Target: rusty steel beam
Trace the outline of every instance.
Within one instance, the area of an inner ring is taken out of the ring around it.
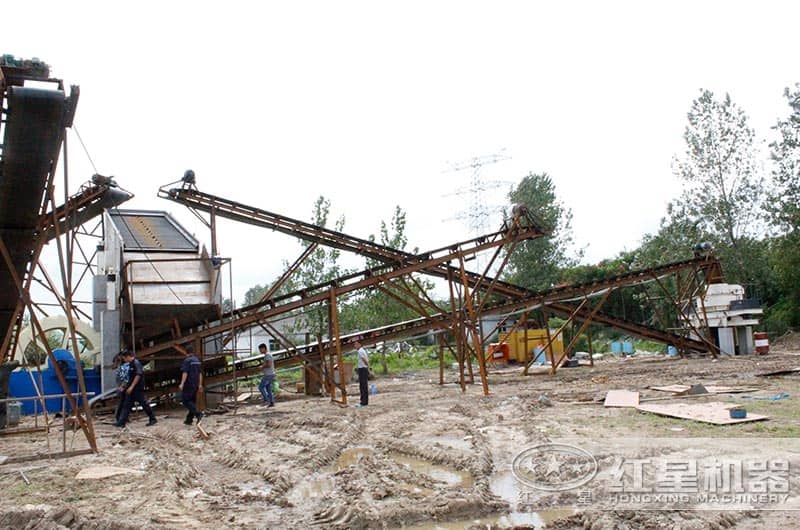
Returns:
[[[573,326],[572,333],[572,337],[569,343],[564,349],[560,358],[553,365],[557,367],[561,364],[571,351],[580,336],[588,327],[594,318],[601,309],[604,304],[613,291],[612,289],[606,290],[606,292],[596,304],[595,306],[584,319],[580,328],[576,333],[575,330],[575,320],[582,311],[589,311],[588,308],[584,308],[581,304],[572,314],[572,320]]]
[[[65,378],[58,366],[52,350],[49,345],[46,335],[34,312],[31,304],[30,295],[25,289],[22,281],[12,266],[12,258],[3,240],[2,236],[0,236],[0,253],[9,269],[14,283],[18,291],[20,297],[27,305],[31,321],[41,341],[42,341],[52,368],[70,404],[71,409],[75,414],[90,446],[94,452],[97,452],[96,440],[94,436],[93,426],[91,424],[91,418],[83,418],[79,413],[76,401],[70,390]],[[85,389],[83,388],[81,394],[84,403],[88,402]]]
[[[638,337],[668,344],[691,351],[703,352],[708,350],[708,346],[705,342],[696,340],[639,323],[613,316],[599,310],[590,320],[616,328]],[[560,315],[567,316],[574,311],[575,307],[571,304],[554,302],[547,304],[547,308]],[[580,321],[588,318],[590,312],[583,310],[578,312],[577,317]]]
[[[462,257],[471,255],[518,240],[527,239],[538,236],[539,231],[532,227],[521,226],[518,217],[507,230],[497,232],[410,257],[391,265],[379,266],[342,277],[327,283],[315,286],[246,307],[226,315],[228,320],[193,333],[171,339],[152,346],[140,349],[137,353],[142,359],[197,338],[209,337],[225,331],[233,331],[282,314],[328,300],[331,292],[335,292],[337,297],[357,290],[376,286],[402,276],[422,271]],[[266,305],[271,306],[254,313],[252,310]]]
[[[308,241],[350,252],[384,263],[392,263],[415,258],[412,253],[396,249],[371,241],[322,227],[265,210],[199,191],[193,184],[184,183],[182,187],[167,189],[169,185],[159,188],[158,196],[184,205],[193,211],[201,211],[232,220],[277,231]],[[509,297],[525,295],[525,290],[506,282],[494,278],[492,288],[497,294]],[[530,239],[546,236],[550,232],[543,227],[525,210],[518,214],[525,216],[528,225],[537,231]],[[423,271],[427,274],[442,278],[447,278],[447,264],[439,264]],[[472,286],[479,285],[484,278],[474,272],[467,272]]]
[[[625,287],[647,281],[654,270],[658,277],[697,266],[714,271],[713,258],[696,258],[649,269],[643,269],[595,281],[554,288],[539,292],[532,292],[526,299],[494,303],[483,310],[484,315],[510,313],[532,307],[542,307],[557,313],[569,315],[575,313],[577,319],[584,320],[591,316],[592,321],[615,327],[635,335],[697,351],[708,351],[706,343],[608,315],[598,310],[592,315],[592,310],[587,308],[577,311],[574,302],[564,301],[580,292],[580,299],[613,287]],[[456,304],[455,292],[451,301],[451,309],[441,313],[360,332],[339,336],[339,345],[344,350],[351,349],[356,340],[367,346],[373,346],[377,343],[401,337],[419,336],[431,331],[454,331],[456,338],[456,359],[459,363],[459,377],[463,390],[465,383],[464,364],[467,360],[465,338],[460,336],[457,315],[464,311]],[[276,366],[289,366],[321,357],[321,351],[330,351],[334,345],[330,342],[318,339],[317,343],[299,347],[295,351],[272,352],[276,359]],[[242,376],[258,373],[261,365],[260,357],[236,361],[237,375]],[[230,380],[233,370],[231,366],[221,368],[206,379],[210,385]],[[456,281],[454,274],[450,286]]]

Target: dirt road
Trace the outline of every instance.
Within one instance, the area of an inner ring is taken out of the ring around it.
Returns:
[[[366,408],[340,407],[326,399],[283,395],[273,409],[245,403],[234,412],[208,415],[203,424],[211,437],[203,440],[194,428],[182,425],[182,409],[157,410],[159,424],[146,429],[144,416],[136,416],[128,428],[121,431],[99,417],[96,425],[100,454],[67,459],[0,466],[0,528],[470,528],[550,527],[557,528],[800,528],[799,512],[748,510],[687,510],[675,503],[670,510],[612,510],[600,499],[581,507],[572,492],[529,492],[512,474],[512,461],[525,448],[563,439],[590,448],[601,464],[614,455],[613,440],[636,440],[643,455],[654,449],[649,440],[705,437],[771,439],[800,437],[800,374],[767,378],[754,375],[772,369],[800,366],[800,355],[772,354],[767,356],[730,359],[674,359],[659,355],[597,362],[595,367],[564,368],[555,376],[521,376],[519,368],[493,369],[490,375],[490,397],[483,397],[479,384],[469,386],[464,394],[456,384],[437,385],[438,373],[422,372],[376,379],[377,391]],[[769,414],[769,421],[719,426],[646,414],[630,408],[604,408],[600,402],[609,389],[639,390],[644,398],[666,395],[647,387],[682,383],[756,387],[745,396],[732,394],[695,398],[691,402],[721,401],[744,404],[749,412]],[[0,438],[0,455],[30,454],[42,448],[42,436]],[[106,478],[75,478],[82,472],[119,473]],[[80,434],[66,434],[73,448],[83,447]],[[53,431],[50,443],[60,443],[62,433]],[[789,394],[780,400],[756,397]],[[800,490],[793,472],[790,487]],[[447,379],[455,382],[456,372],[448,372]]]

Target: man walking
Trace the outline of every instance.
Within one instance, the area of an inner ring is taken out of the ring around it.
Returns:
[[[131,350],[122,350],[121,355],[123,361],[129,363],[132,378],[130,383],[124,393],[125,403],[119,419],[115,425],[118,427],[124,427],[134,404],[138,403],[149,419],[147,426],[155,425],[157,421],[153,412],[144,393],[144,373],[142,364],[135,356]]]
[[[357,349],[357,370],[359,383],[360,401],[358,407],[364,407],[368,405],[369,391],[368,387],[369,367],[369,356],[366,350],[358,340],[354,344]]]
[[[273,407],[274,405],[273,386],[275,378],[275,373],[274,360],[272,354],[267,351],[267,344],[261,343],[258,347],[260,353],[264,355],[263,374],[261,381],[258,388],[267,407]]]
[[[181,381],[179,385],[181,392],[181,399],[183,404],[188,411],[184,424],[191,426],[195,417],[199,426],[203,416],[202,412],[198,411],[196,404],[197,394],[200,386],[201,362],[194,352],[193,345],[187,345],[184,349],[184,353],[185,357],[181,366]]]
[[[125,393],[130,383],[130,364],[122,359],[122,353],[118,353],[114,358],[114,362],[116,366],[115,377],[118,390],[117,394],[118,402],[115,412],[115,423],[118,423],[126,404]]]

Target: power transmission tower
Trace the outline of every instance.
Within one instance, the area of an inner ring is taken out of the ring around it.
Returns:
[[[492,219],[503,210],[499,204],[493,204],[489,197],[491,191],[512,183],[506,181],[494,180],[486,180],[483,175],[483,170],[485,166],[512,159],[503,153],[504,148],[498,153],[475,157],[456,163],[451,163],[451,168],[445,172],[456,172],[469,171],[469,182],[468,186],[460,188],[445,196],[454,196],[467,197],[467,209],[459,211],[452,219],[465,221],[472,235],[476,237],[487,233],[491,228]],[[481,267],[486,258],[479,255],[477,266]]]
[[[471,234],[475,236],[485,234],[490,228],[491,215],[501,212],[500,204],[492,204],[488,196],[491,191],[512,183],[507,181],[493,180],[485,180],[482,173],[484,166],[512,159],[505,155],[501,153],[476,157],[457,163],[452,164],[448,172],[470,171],[469,184],[465,187],[459,188],[446,196],[467,196],[467,209],[459,211],[452,219],[466,220]]]

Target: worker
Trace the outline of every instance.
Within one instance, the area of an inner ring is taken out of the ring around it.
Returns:
[[[181,380],[179,386],[181,393],[181,399],[184,406],[188,411],[184,424],[191,425],[196,417],[198,426],[203,418],[203,413],[198,411],[196,403],[198,393],[200,386],[201,362],[198,357],[194,354],[194,349],[192,345],[188,345],[183,348],[183,352],[185,357],[181,366]]]
[[[144,371],[141,362],[137,359],[132,351],[126,349],[121,352],[122,360],[130,364],[130,371],[132,379],[124,393],[125,402],[119,419],[114,425],[118,427],[124,427],[126,424],[134,403],[138,403],[149,419],[147,426],[155,425],[157,422],[156,418],[149,404],[144,392]]]
[[[356,407],[364,407],[368,405],[369,391],[368,387],[369,369],[369,356],[367,350],[362,345],[359,340],[354,343],[354,345],[357,349],[357,369],[359,384],[360,398],[360,402]]]
[[[115,374],[115,378],[118,390],[117,392],[118,402],[115,412],[115,422],[119,422],[126,403],[125,396],[125,392],[130,382],[130,364],[122,359],[122,354],[120,353],[114,357]]]
[[[267,408],[274,406],[273,386],[276,375],[273,356],[268,350],[266,344],[262,343],[258,345],[259,353],[264,356],[263,375],[258,388],[261,394]]]

